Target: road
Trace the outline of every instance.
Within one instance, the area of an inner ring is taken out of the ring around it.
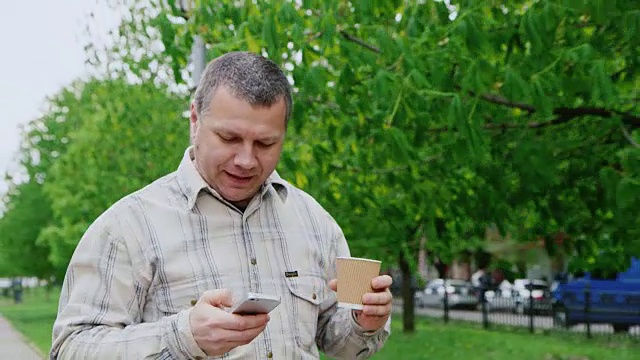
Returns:
[[[505,311],[490,311],[488,314],[488,320],[489,324],[507,325],[512,326],[528,327],[530,322],[530,317],[527,315],[520,315]],[[455,310],[449,310],[449,319],[454,320],[477,322],[482,322],[482,311],[460,310]],[[546,330],[554,328],[553,318],[549,316],[539,316],[537,315],[533,317],[533,324],[535,329],[542,329]],[[416,315],[428,316],[435,318],[444,318],[444,311],[440,308],[420,308],[416,307],[415,310]],[[593,324],[591,327],[591,333],[612,334],[614,329],[609,325],[605,324]],[[402,313],[402,299],[394,299],[393,306],[394,313]],[[586,325],[577,325],[570,328],[569,331],[576,332],[586,332]],[[630,335],[640,336],[640,325],[630,329]]]
[[[23,336],[13,329],[6,319],[0,316],[0,359],[40,360],[44,358],[31,346],[26,342]]]

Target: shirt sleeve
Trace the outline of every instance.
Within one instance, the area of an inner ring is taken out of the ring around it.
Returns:
[[[196,359],[207,356],[197,345],[191,333],[189,319],[189,309],[167,317],[153,323],[142,323],[142,314],[147,288],[136,280],[135,270],[125,242],[122,237],[113,234],[108,223],[109,219],[104,216],[91,225],[79,243],[72,257],[63,283],[57,317],[53,327],[52,347],[49,355],[50,359],[162,359],[185,358]]]
[[[318,321],[318,330],[316,338],[316,342],[320,350],[330,357],[338,359],[367,359],[380,350],[390,335],[390,329],[391,315],[383,327],[373,332],[365,332],[356,321],[352,309],[337,308],[337,297],[330,289],[322,306]],[[335,258],[341,256],[350,256],[350,252],[345,238],[340,228],[334,222],[333,235],[335,248],[330,257],[330,267],[328,271],[329,279],[336,278]]]

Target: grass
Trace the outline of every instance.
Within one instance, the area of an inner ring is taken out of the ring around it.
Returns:
[[[44,289],[28,289],[24,294],[24,302],[20,304],[14,304],[11,299],[4,298],[0,298],[0,313],[12,324],[15,329],[21,333],[44,354],[47,354],[51,345],[51,338],[52,326],[56,316],[57,308],[57,292],[52,292],[50,301],[46,301]]]
[[[524,330],[505,327],[495,327],[491,330],[483,330],[479,324],[456,322],[445,324],[439,319],[416,318],[416,332],[412,334],[403,334],[401,327],[400,316],[396,315],[395,320],[392,324],[392,336],[380,352],[372,358],[378,360],[456,359],[475,360],[594,360],[625,360],[637,359],[640,348],[638,339],[616,339],[603,337],[590,340],[581,335],[554,332],[531,335]],[[0,298],[0,313],[8,319],[17,330],[21,332],[45,354],[50,349],[52,324],[55,319],[57,307],[57,293],[52,293],[51,301],[45,301],[44,290],[31,290],[31,293],[25,293],[25,302],[16,306],[8,299]]]
[[[458,322],[458,323],[443,324],[441,320],[425,319],[417,319],[415,334],[402,334],[400,321],[392,322],[392,335],[388,342],[374,358],[378,360],[391,359],[413,360],[422,359],[508,360],[590,360],[594,359],[603,360],[614,359],[618,360],[637,359],[640,347],[630,341],[615,341],[606,342],[599,339],[589,340],[584,337],[567,337],[555,334],[530,334],[522,331],[494,330],[484,330],[479,325]]]

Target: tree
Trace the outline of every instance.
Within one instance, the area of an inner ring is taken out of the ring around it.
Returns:
[[[30,122],[23,130],[23,138],[21,144],[19,162],[27,180],[23,182],[7,177],[11,188],[2,201],[6,208],[0,219],[1,234],[0,242],[4,255],[5,273],[14,276],[36,276],[43,279],[59,281],[63,278],[65,268],[55,268],[49,256],[50,252],[48,244],[38,240],[43,229],[51,224],[53,217],[50,200],[45,194],[42,187],[48,172],[55,160],[66,151],[69,141],[68,134],[81,125],[84,118],[83,114],[91,111],[85,107],[86,100],[92,96],[93,90],[91,84],[83,87],[77,81],[53,96],[47,101],[48,109],[43,116]]]
[[[43,116],[31,122],[26,129],[22,145],[21,164],[28,177],[27,181],[13,185],[4,202],[6,210],[0,219],[2,258],[7,260],[4,272],[10,275],[31,275],[48,278],[55,272],[57,281],[62,279],[72,254],[83,233],[96,217],[119,198],[174,170],[188,144],[188,119],[183,116],[188,104],[184,95],[150,81],[134,84],[117,77],[106,79],[92,79],[86,82],[77,82],[49,99],[49,108]]]
[[[637,107],[640,14],[634,1],[459,1],[454,5],[438,1],[374,1],[330,2],[309,0],[301,2],[201,1],[188,13],[173,1],[152,3],[153,11],[142,11],[134,4],[134,16],[120,28],[122,60],[142,79],[158,69],[168,70],[181,85],[193,35],[200,35],[208,45],[209,59],[231,50],[247,50],[263,53],[284,67],[294,84],[297,104],[281,166],[282,174],[317,197],[337,217],[357,254],[397,261],[404,272],[412,270],[420,238],[426,235],[429,249],[445,262],[481,246],[486,227],[493,225],[523,242],[538,237],[549,238],[559,230],[570,234],[569,247],[581,257],[594,259],[581,266],[594,266],[603,250],[615,253],[608,267],[615,268],[639,247],[637,211],[638,177],[637,168],[640,119]],[[162,51],[149,53],[142,63],[126,55],[155,41],[162,41]],[[405,331],[413,330],[413,311],[411,290],[405,292]]]
[[[51,247],[51,259],[58,269],[65,269],[79,240],[88,227],[100,214],[121,197],[142,187],[175,169],[188,145],[188,119],[183,116],[189,102],[181,95],[170,92],[168,88],[150,83],[130,84],[122,78],[92,82],[86,86],[91,89],[91,95],[76,115],[83,119],[81,126],[65,133],[50,134],[51,128],[45,127],[46,136],[69,138],[69,144],[64,153],[58,157],[48,170],[43,190],[51,202],[53,221],[40,233],[40,239]],[[57,120],[64,123],[73,119],[64,117]]]
[[[0,220],[0,262],[2,264],[2,275],[11,277],[16,276],[34,276],[40,279],[50,279],[54,271],[52,264],[48,259],[48,248],[37,242],[39,230],[47,224],[51,217],[49,200],[43,195],[41,185],[34,180],[30,180],[16,185],[12,185],[6,196],[5,202],[8,206]]]

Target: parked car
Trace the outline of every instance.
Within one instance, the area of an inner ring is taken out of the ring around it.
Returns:
[[[393,281],[390,290],[393,296],[399,297],[402,296],[402,288],[403,282],[401,274],[391,274]],[[421,287],[417,285],[419,284],[418,278],[414,275],[411,276],[411,286],[413,289],[414,293],[421,291]]]
[[[628,332],[631,326],[640,326],[640,259],[631,259],[631,265],[627,271],[620,273],[613,279],[598,279],[587,273],[582,277],[558,284],[557,288],[553,292],[553,317],[556,324],[568,327],[582,322],[611,324],[615,332]]]
[[[419,307],[444,307],[445,301],[445,296],[449,308],[470,308],[475,309],[478,303],[478,296],[475,289],[470,282],[463,280],[459,280],[449,279],[445,281],[444,279],[435,279],[428,282],[427,285],[423,291],[416,292],[415,297],[415,304]]]
[[[513,293],[513,284],[506,280],[504,280],[494,289],[490,289],[485,291],[484,298],[486,302],[486,307],[488,311],[511,311],[514,309],[515,305]]]
[[[513,307],[512,309],[514,313],[523,314],[532,312],[537,313],[551,313],[553,299],[548,284],[543,280],[531,279],[515,279],[512,290]]]

